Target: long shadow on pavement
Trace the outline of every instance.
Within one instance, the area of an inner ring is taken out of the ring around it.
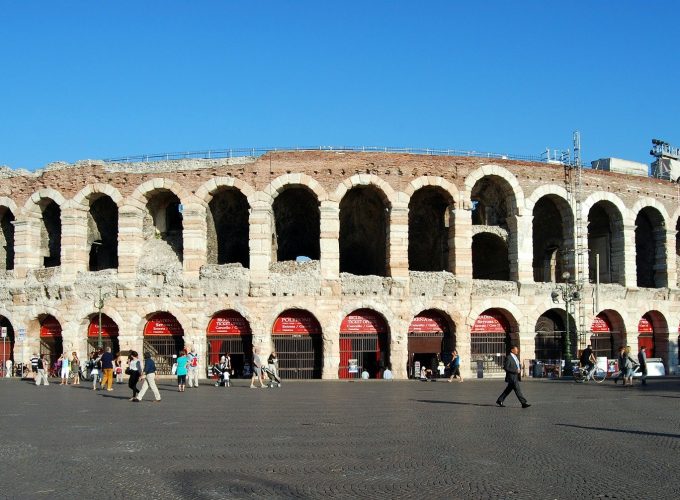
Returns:
[[[433,404],[440,404],[463,405],[468,406],[487,407],[496,407],[496,404],[482,404],[478,403],[460,402],[454,401],[432,400],[427,400],[420,399],[416,400],[411,400],[417,402]]]
[[[680,438],[680,434],[661,433],[655,432],[641,431],[609,428],[588,426],[579,425],[571,424],[565,424],[557,423],[556,426],[560,426],[592,430],[632,434],[675,438]]]

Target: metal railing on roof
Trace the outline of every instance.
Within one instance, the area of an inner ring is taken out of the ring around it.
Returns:
[[[336,152],[376,152],[398,154],[429,155],[434,156],[454,156],[496,159],[505,159],[521,161],[546,162],[546,158],[542,155],[518,155],[491,153],[451,149],[410,148],[362,146],[358,147],[352,146],[319,146],[315,147],[252,148],[219,149],[211,150],[176,152],[138,155],[104,159],[103,161],[110,163],[125,163],[163,161],[187,159],[215,159],[249,157],[258,157],[271,152],[323,151]]]

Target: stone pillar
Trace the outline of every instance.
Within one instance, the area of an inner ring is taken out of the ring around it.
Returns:
[[[524,216],[516,215],[506,218],[509,232],[508,237],[508,254],[511,280],[526,283],[533,282],[533,247],[532,228],[533,216]]]
[[[38,269],[42,264],[42,257],[39,248],[39,216],[31,213],[27,215],[25,219],[21,219],[17,218],[14,222],[15,234],[15,274],[17,278],[24,279],[27,277],[29,270]]]
[[[457,208],[451,212],[451,223],[454,227],[453,234],[453,241],[449,240],[449,249],[450,255],[453,254],[453,266],[451,269],[458,279],[468,280],[472,280],[472,226],[471,205],[469,201],[459,203]]]
[[[121,280],[128,288],[134,288],[138,262],[143,246],[143,236],[142,232],[143,220],[143,212],[139,209],[134,207],[126,206],[120,209],[119,214],[118,251],[119,263],[118,274]]]
[[[340,350],[339,343],[339,329],[331,329],[333,330],[325,329],[323,331],[323,356],[322,379],[338,380],[339,376]]]
[[[473,366],[471,362],[471,340],[470,327],[465,324],[461,324],[456,330],[456,345],[455,347],[458,353],[460,360],[460,371],[464,379],[469,378],[476,378],[477,374],[476,372],[477,368],[476,364]]]
[[[320,270],[322,282],[322,295],[327,296],[341,295],[341,287],[339,275],[339,203],[332,201],[322,201],[320,209]]]
[[[61,270],[63,281],[71,283],[75,281],[76,277],[79,272],[87,272],[89,261],[89,248],[87,248],[87,212],[78,207],[71,207],[68,202],[62,206],[61,217],[62,230],[61,237]]]
[[[268,296],[270,293],[269,278],[269,268],[272,261],[272,234],[273,212],[270,204],[262,201],[256,201],[251,208],[249,223],[250,270],[250,295],[255,296]]]
[[[532,376],[530,372],[530,361],[535,359],[535,334],[529,332],[525,334],[519,334],[520,359],[522,364],[523,371],[522,374],[527,377]]]
[[[184,204],[183,213],[183,270],[185,278],[198,280],[199,276],[200,268],[207,263],[207,234],[206,207],[199,203]]]
[[[408,295],[409,270],[408,267],[408,205],[402,201],[394,203],[390,211],[390,217],[388,241],[388,275],[397,283],[401,285],[394,288],[403,290],[403,297]]]
[[[617,282],[629,288],[637,288],[637,273],[636,256],[635,233],[635,224],[624,224],[622,226],[622,240],[623,244],[621,250],[622,254],[619,261],[623,263],[623,269],[619,269],[619,278]],[[612,246],[612,262],[616,264],[617,260],[615,257],[618,253],[618,246],[613,241]]]
[[[407,367],[408,359],[408,325],[403,321],[397,321],[392,325],[393,329],[390,333],[390,365],[395,379],[400,380],[404,380],[408,379]]]
[[[663,258],[663,263],[665,263],[665,269],[655,267],[655,272],[664,275],[664,287],[677,288],[678,286],[676,278],[677,276],[677,268],[678,264],[676,252],[676,232],[674,228],[673,230],[664,230],[663,234],[661,235],[665,244],[661,251],[664,252]]]

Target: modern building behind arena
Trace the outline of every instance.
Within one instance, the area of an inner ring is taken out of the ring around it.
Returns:
[[[662,358],[668,373],[677,373],[680,318],[680,196],[678,183],[613,170],[579,169],[547,162],[458,156],[323,150],[269,152],[261,156],[136,162],[85,161],[74,164],[54,164],[34,173],[0,168],[0,320],[7,333],[3,352],[17,364],[42,351],[54,359],[63,351],[77,351],[81,358],[98,345],[99,337],[116,351],[152,351],[161,372],[169,373],[173,355],[187,344],[196,347],[206,368],[228,351],[240,373],[254,345],[265,355],[276,348],[284,378],[350,378],[365,370],[375,379],[389,366],[397,379],[411,376],[415,362],[430,367],[438,355],[446,360],[454,348],[461,354],[463,376],[484,367],[484,377],[500,373],[509,344],[519,344],[523,359],[560,360],[591,342],[598,356],[614,357],[618,345],[648,345],[651,357]],[[581,300],[553,300],[552,291],[565,287],[566,273],[581,280],[572,284]]]

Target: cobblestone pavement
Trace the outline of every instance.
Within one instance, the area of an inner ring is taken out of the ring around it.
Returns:
[[[279,389],[249,389],[245,380],[228,389],[207,385],[178,394],[169,381],[161,382],[162,403],[128,403],[129,388],[118,384],[113,392],[95,392],[87,387],[36,387],[25,381],[0,379],[0,496],[10,498],[188,498],[207,499],[230,498],[530,498],[537,499],[636,498],[680,498],[677,468],[680,463],[680,379],[652,380],[647,387],[622,388],[611,383],[578,385],[564,381],[527,381],[523,390],[533,406],[523,410],[512,393],[502,409],[493,403],[505,385],[500,381],[467,381],[463,383],[383,382],[289,382]]]

